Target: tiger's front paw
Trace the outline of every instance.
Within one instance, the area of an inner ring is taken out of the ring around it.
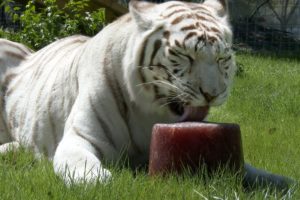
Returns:
[[[98,182],[102,183],[106,183],[110,180],[112,176],[110,171],[105,168],[102,164],[99,157],[96,157],[94,148],[86,141],[80,137],[69,135],[65,137],[60,143],[55,153],[53,161],[54,169],[55,173],[60,175],[64,180],[67,185],[81,183],[91,183],[93,184]]]
[[[97,180],[101,183],[109,183],[107,182],[111,181],[112,177],[112,175],[110,171],[106,169],[103,168],[98,174]]]
[[[106,184],[107,183],[112,179],[112,175],[110,171],[108,169],[102,168],[95,168],[97,167],[90,169],[76,169],[72,171],[71,171],[67,169],[63,174],[60,172],[64,181],[67,185],[77,184],[84,183],[89,183],[94,184],[98,182],[102,184]]]

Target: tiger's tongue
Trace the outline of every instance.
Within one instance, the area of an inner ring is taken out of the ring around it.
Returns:
[[[207,115],[209,110],[209,106],[198,107],[194,107],[188,106],[184,108],[184,112],[182,116],[180,117],[179,122],[195,121],[199,122],[204,120],[204,119]]]

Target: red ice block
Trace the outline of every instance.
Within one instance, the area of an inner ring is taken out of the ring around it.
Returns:
[[[235,172],[239,171],[243,165],[244,161],[243,156],[241,137],[239,125],[226,123],[212,123],[190,122],[182,122],[184,123],[166,124],[156,124],[153,128],[150,150],[149,171],[149,175],[156,175],[160,174],[164,175],[173,172],[180,173],[183,169],[187,168],[192,171],[196,171],[205,166],[209,173],[223,166],[227,166],[231,170]]]

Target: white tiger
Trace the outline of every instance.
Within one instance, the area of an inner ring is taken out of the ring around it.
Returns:
[[[172,1],[160,4],[154,4],[145,2],[131,1],[129,7],[130,12],[106,27],[94,37],[74,36],[57,41],[31,55],[17,67],[7,70],[2,82],[3,120],[0,136],[0,151],[4,152],[12,145],[17,147],[20,143],[33,149],[37,155],[43,154],[53,161],[55,172],[61,175],[66,182],[86,180],[90,182],[110,180],[111,172],[103,166],[103,161],[115,162],[125,153],[133,167],[137,167],[148,162],[149,146],[152,126],[156,123],[171,123],[181,121],[202,121],[207,114],[210,106],[218,106],[226,101],[235,71],[235,59],[231,49],[232,33],[228,20],[226,0],[208,0],[201,4]],[[254,180],[258,177],[269,177],[246,164],[246,180]],[[11,58],[7,57],[7,63]]]

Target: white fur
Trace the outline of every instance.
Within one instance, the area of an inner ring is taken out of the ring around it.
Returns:
[[[0,74],[3,75],[7,69],[13,67],[17,66],[22,62],[29,56],[31,55],[32,51],[32,50],[21,44],[4,39],[1,39],[0,37],[0,47],[1,45],[0,52]]]

